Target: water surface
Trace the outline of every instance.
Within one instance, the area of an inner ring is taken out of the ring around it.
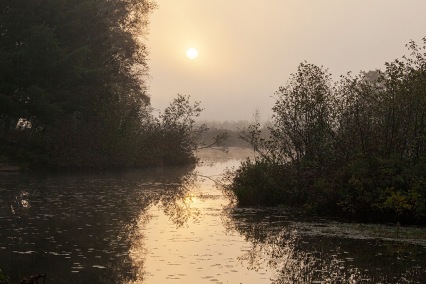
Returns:
[[[47,273],[46,283],[295,283],[421,283],[426,277],[426,229],[388,225],[351,224],[311,217],[306,218],[279,208],[237,208],[212,181],[227,167],[237,166],[239,161],[228,156],[210,151],[199,154],[205,160],[195,168],[187,167],[131,171],[116,173],[78,174],[36,176],[32,175],[0,175],[0,267],[10,278],[12,283],[17,283],[25,277]],[[238,150],[238,158],[250,153]]]

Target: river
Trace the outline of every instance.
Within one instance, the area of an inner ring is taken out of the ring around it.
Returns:
[[[393,224],[384,225],[344,223],[338,221],[313,217],[307,218],[280,208],[240,208],[231,203],[214,181],[227,168],[238,166],[241,158],[252,153],[231,149],[231,154],[214,154],[213,150],[201,153],[202,162],[195,167],[165,168],[116,172],[38,175],[28,174],[0,174],[0,268],[14,284],[32,275],[46,274],[45,283],[368,283],[422,283],[426,277],[426,229],[414,227],[398,227]]]

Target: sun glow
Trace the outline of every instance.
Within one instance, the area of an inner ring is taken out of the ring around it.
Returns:
[[[193,60],[197,58],[198,56],[198,50],[194,48],[190,48],[186,51],[186,55],[189,59]]]

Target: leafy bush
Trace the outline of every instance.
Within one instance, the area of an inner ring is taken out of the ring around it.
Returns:
[[[303,62],[286,85],[278,89],[276,102],[273,108],[272,125],[269,129],[271,135],[268,140],[260,136],[260,125],[248,126],[243,139],[251,145],[261,158],[252,162],[246,161],[235,172],[229,187],[235,194],[241,205],[264,204],[270,205],[280,203],[292,206],[296,204],[323,214],[339,214],[349,218],[367,221],[399,221],[409,223],[426,223],[425,213],[426,147],[426,61],[426,37],[423,48],[412,42],[408,45],[411,55],[387,64],[385,71],[362,72],[357,76],[342,76],[340,81],[333,84],[326,69]]]
[[[282,185],[285,181],[279,178],[282,170],[278,165],[271,164],[265,161],[259,160],[252,161],[247,160],[241,164],[240,168],[236,170],[234,180],[233,178],[232,190],[241,205],[273,205],[283,203],[283,193],[280,189]]]

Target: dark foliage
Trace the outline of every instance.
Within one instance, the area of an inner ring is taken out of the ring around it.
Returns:
[[[38,0],[32,1],[4,0],[0,4],[0,160],[18,163],[23,167],[60,169],[65,168],[114,168],[186,163],[194,161],[193,151],[199,135],[206,127],[195,127],[193,119],[200,114],[199,102],[191,105],[188,97],[179,96],[159,118],[155,118],[149,105],[149,98],[146,93],[147,53],[143,38],[147,31],[148,17],[156,5],[148,0]]]
[[[310,64],[302,63],[287,85],[280,88],[277,94],[278,99],[274,107],[273,124],[270,128],[271,136],[267,139],[262,138],[259,124],[250,126],[244,138],[259,154],[257,160],[246,162],[228,178],[232,183],[227,187],[237,198],[241,205],[264,204],[284,204],[292,206],[302,206],[306,209],[324,214],[336,214],[364,221],[384,221],[426,224],[426,217],[426,37],[422,48],[412,42],[408,45],[411,55],[387,64],[385,71],[363,72],[356,77],[342,76],[341,81],[333,85],[327,70]]]

